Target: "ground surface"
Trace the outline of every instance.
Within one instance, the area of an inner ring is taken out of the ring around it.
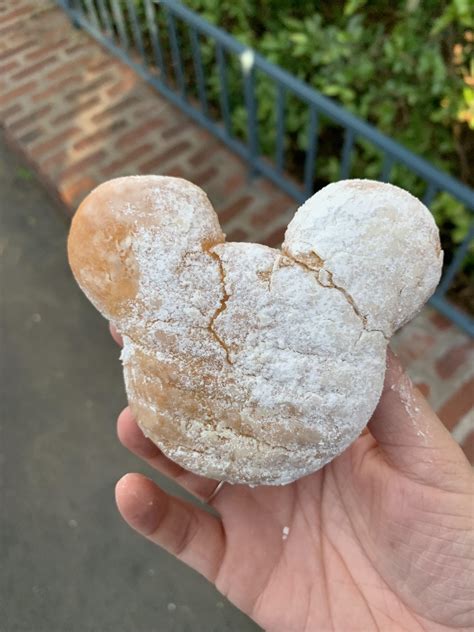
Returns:
[[[259,629],[229,604],[201,577],[138,536],[123,523],[114,505],[114,484],[126,470],[152,474],[122,448],[115,436],[115,417],[125,402],[117,349],[108,334],[105,323],[79,291],[70,275],[65,256],[66,221],[48,196],[0,139],[1,384],[0,493],[0,539],[1,547],[0,584],[0,632],[243,632]]]

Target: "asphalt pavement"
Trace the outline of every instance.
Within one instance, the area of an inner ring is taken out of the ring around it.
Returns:
[[[225,600],[206,580],[133,532],[121,519],[114,503],[114,484],[127,470],[153,475],[150,470],[120,445],[115,435],[115,420],[125,401],[118,350],[108,334],[107,325],[79,291],[68,268],[66,256],[67,222],[64,215],[18,157],[9,150],[0,135],[0,366],[1,372],[0,473],[0,632],[248,632],[260,629]],[[177,488],[154,474],[160,484],[176,493]]]

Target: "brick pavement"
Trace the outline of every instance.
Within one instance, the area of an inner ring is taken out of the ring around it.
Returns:
[[[245,164],[206,131],[196,125],[159,95],[132,71],[106,52],[86,34],[73,28],[64,14],[49,0],[0,0],[0,121],[12,146],[21,152],[48,188],[59,197],[70,214],[91,188],[111,177],[141,173],[157,173],[184,177],[203,187],[213,203],[229,240],[252,240],[274,246],[280,243],[286,225],[296,209],[295,202],[269,182],[260,178],[248,181]],[[474,463],[474,345],[463,333],[430,308],[425,308],[417,318],[396,335],[393,345],[411,375]]]

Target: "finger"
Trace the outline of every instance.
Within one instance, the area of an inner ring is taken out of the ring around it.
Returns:
[[[209,498],[218,485],[218,481],[193,474],[166,457],[156,445],[144,435],[138,426],[129,407],[126,407],[117,419],[117,434],[122,444],[133,453],[143,459],[153,468],[176,482],[185,489],[204,502]]]
[[[370,431],[390,463],[407,474],[425,482],[434,482],[439,477],[443,477],[447,483],[450,478],[454,478],[471,469],[461,449],[444,426],[421,393],[412,383],[394,354],[389,349],[387,357],[387,368],[382,396],[369,424]]]
[[[123,345],[123,339],[121,335],[118,332],[114,324],[110,322],[109,325],[109,329],[112,336],[115,341],[118,345],[122,347]]]
[[[150,480],[139,474],[127,474],[116,484],[116,500],[119,511],[126,522],[139,533],[166,550],[213,582],[217,575],[223,557],[225,540],[223,526],[220,519],[195,506],[167,494]]]

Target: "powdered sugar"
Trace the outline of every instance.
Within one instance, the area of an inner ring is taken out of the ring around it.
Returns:
[[[120,276],[120,265],[130,275],[133,270],[134,294],[114,322],[124,338],[122,356],[128,397],[142,430],[170,457],[191,471],[221,480],[254,484],[284,484],[319,468],[347,447],[359,434],[375,408],[381,392],[385,366],[386,335],[395,320],[404,320],[406,311],[387,314],[382,324],[379,312],[370,313],[368,296],[374,293],[378,302],[383,287],[374,288],[367,278],[354,286],[353,276],[343,273],[350,256],[366,272],[364,258],[386,269],[399,265],[362,252],[358,241],[349,239],[348,221],[358,240],[374,229],[371,214],[361,214],[363,228],[354,228],[355,219],[339,195],[336,205],[345,221],[333,217],[338,235],[329,227],[328,209],[304,204],[288,229],[284,253],[256,244],[226,243],[206,196],[196,187],[179,179],[147,177],[138,179],[120,179],[109,191],[109,205],[116,222],[127,228],[113,244],[114,252],[103,254],[105,269],[111,260],[116,267],[112,280]],[[338,265],[338,255],[348,249],[344,266]],[[350,206],[365,196],[360,192],[349,198]],[[313,245],[322,246],[321,257],[315,254]],[[106,305],[100,296],[94,300],[99,307]]]
[[[317,256],[316,266],[330,272],[334,284],[345,289],[360,313],[366,318],[368,330],[382,330],[388,339],[397,328],[412,318],[433,292],[439,280],[443,257],[440,248],[438,231],[432,216],[423,204],[409,193],[393,185],[365,180],[346,180],[329,185],[310,198],[298,211],[288,227],[283,248],[298,260],[308,261]]]

